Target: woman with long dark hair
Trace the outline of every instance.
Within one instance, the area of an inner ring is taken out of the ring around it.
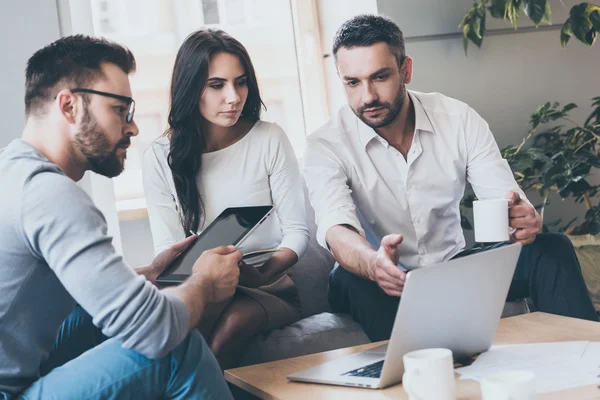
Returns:
[[[286,135],[278,125],[260,120],[262,103],[253,66],[246,50],[240,42],[220,30],[203,29],[189,35],[178,51],[171,81],[169,127],[164,135],[150,146],[144,156],[144,186],[155,252],[159,252],[194,232],[200,231],[209,224],[227,207],[273,204],[275,211],[242,246],[244,252],[268,248],[280,248],[267,261],[257,267],[241,263],[239,287],[233,298],[221,304],[211,304],[199,327],[223,368],[230,368],[239,362],[246,344],[259,333],[290,324],[301,318],[296,289],[286,272],[304,253],[309,241],[301,179],[296,159]]]

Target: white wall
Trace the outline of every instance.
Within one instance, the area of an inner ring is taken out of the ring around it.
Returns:
[[[0,79],[0,118],[2,125],[0,132],[0,147],[4,147],[13,139],[21,136],[24,123],[24,89],[26,61],[36,50],[60,37],[57,9],[55,1],[43,0],[21,0],[17,1],[1,0],[0,5],[0,54],[2,55]]]
[[[147,218],[143,219],[119,222],[124,259],[132,266],[139,266],[149,264],[153,259],[153,242],[149,224],[149,220]]]
[[[440,92],[468,103],[487,120],[500,147],[518,143],[527,132],[529,118],[538,105],[547,101],[574,102],[582,108],[572,114],[579,121],[590,112],[590,98],[600,95],[598,76],[600,62],[600,44],[591,49],[574,39],[562,50],[559,41],[559,30],[527,31],[504,30],[487,35],[480,50],[471,44],[468,58],[464,53],[461,34],[447,34],[456,31],[463,14],[472,4],[472,0],[453,0],[453,7],[448,7],[448,0],[378,0],[379,12],[395,20],[403,30],[406,37],[407,52],[414,60],[414,77],[409,89],[427,92]],[[582,215],[582,206],[568,202],[551,206],[546,221],[559,217],[567,219],[578,214]],[[565,11],[552,0],[554,20],[563,23]],[[503,21],[495,21],[493,27],[504,26]],[[567,7],[574,1],[565,1]],[[537,196],[531,196],[535,203]]]
[[[376,0],[316,0],[318,13],[321,43],[324,59],[323,61],[324,65],[325,81],[328,97],[329,109],[331,113],[335,113],[340,107],[346,104],[346,100],[342,85],[336,71],[334,59],[331,53],[332,46],[335,33],[342,23],[356,15],[366,13],[377,13],[377,4]]]
[[[379,13],[389,16],[399,24],[404,34],[408,37],[436,36],[455,33],[459,31],[458,26],[467,10],[473,5],[473,0],[376,0]],[[564,22],[569,15],[570,7],[581,2],[578,0],[547,0],[552,8],[552,21],[558,24]],[[489,13],[486,22],[486,30],[511,29],[509,23],[500,19],[489,18]],[[531,27],[535,25],[521,12],[518,27]]]

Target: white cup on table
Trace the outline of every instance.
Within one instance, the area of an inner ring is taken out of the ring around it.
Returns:
[[[515,371],[498,372],[484,377],[481,381],[482,400],[536,400],[536,394],[535,376],[532,371],[524,370],[513,370]]]
[[[452,353],[450,350],[442,348],[433,348],[413,351],[408,353],[403,356],[404,368],[405,370],[402,381],[403,387],[409,396],[409,400],[456,400],[455,385],[455,379]]]
[[[508,200],[504,199],[491,199],[487,200],[478,200],[473,202],[474,229],[475,237],[475,241],[479,243],[502,242],[508,241],[510,233],[509,220],[509,213]]]

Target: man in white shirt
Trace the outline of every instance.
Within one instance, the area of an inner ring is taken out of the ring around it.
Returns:
[[[405,280],[406,270],[426,266],[469,254],[480,250],[465,250],[465,242],[460,223],[459,205],[468,179],[479,199],[508,198],[510,207],[510,226],[515,229],[510,240],[524,244],[508,298],[513,299],[529,296],[540,311],[597,321],[572,245],[565,236],[557,234],[539,234],[542,220],[515,181],[507,162],[502,157],[488,125],[475,111],[465,104],[437,93],[426,94],[406,90],[412,76],[412,59],[406,55],[402,32],[394,22],[382,16],[360,15],[344,23],[335,35],[333,51],[339,75],[343,82],[348,103],[322,127],[308,138],[304,158],[304,172],[311,201],[316,213],[319,243],[331,251],[340,265],[330,274],[329,301],[333,311],[350,313],[373,342],[389,338]]]

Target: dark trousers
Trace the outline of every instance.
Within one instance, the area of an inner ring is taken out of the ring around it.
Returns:
[[[507,297],[508,301],[529,297],[538,311],[589,320],[598,321],[598,317],[591,302],[574,249],[569,239],[561,234],[547,233],[538,235],[534,243],[523,246]],[[334,312],[350,314],[361,326],[371,341],[388,340],[390,337],[400,298],[386,295],[375,282],[363,279],[338,266],[330,273],[328,296],[330,306]],[[456,258],[495,248],[507,244],[503,243],[484,247],[465,250],[453,258]]]

